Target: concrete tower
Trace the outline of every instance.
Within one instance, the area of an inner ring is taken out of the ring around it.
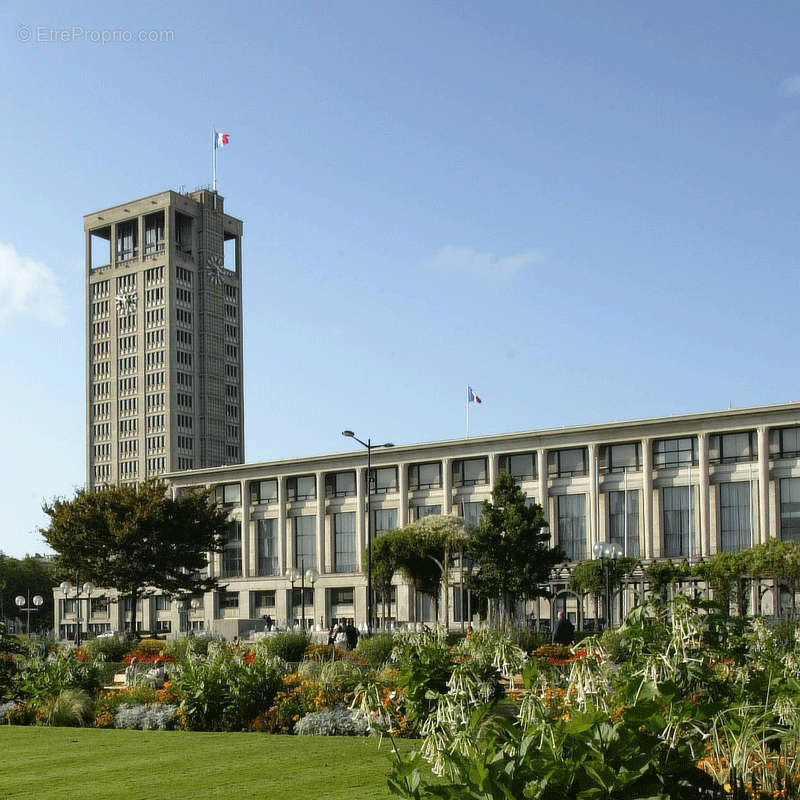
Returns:
[[[223,213],[223,198],[214,191],[200,190],[187,194],[167,191],[84,216],[87,299],[87,487],[116,483],[133,484],[171,471],[242,463],[244,459],[241,264],[242,221]]]

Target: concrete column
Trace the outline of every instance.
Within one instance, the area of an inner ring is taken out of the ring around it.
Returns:
[[[322,573],[326,560],[326,502],[324,472],[316,472],[317,499],[316,506],[316,568]]]
[[[538,487],[538,493],[537,502],[542,506],[545,518],[551,524],[551,530],[553,530],[553,523],[549,516],[548,491],[547,452],[544,448],[537,450],[537,465]]]
[[[642,507],[643,519],[644,559],[650,559],[654,558],[653,503],[653,474],[652,451],[652,439],[644,438],[641,443],[642,449]]]
[[[488,456],[488,480],[490,489],[493,489],[496,483],[499,470],[499,456],[493,453]]]
[[[755,543],[765,543],[769,535],[769,515],[770,511],[769,496],[769,451],[768,432],[766,427],[759,427],[757,432],[758,438],[758,475],[759,509],[758,537]]]
[[[286,522],[287,518],[286,507],[286,487],[285,478],[280,477],[276,480],[278,485],[277,500],[278,516],[277,523],[278,561],[278,574],[283,575],[287,567],[287,526]],[[279,611],[276,606],[276,613]],[[276,603],[278,602],[276,595]]]
[[[241,531],[242,563],[242,577],[249,577],[255,573],[255,547],[251,546],[251,540],[252,536],[250,520],[250,509],[249,482],[243,479],[240,483],[241,489]]]
[[[698,436],[699,470],[699,476],[698,480],[699,490],[698,504],[699,508],[699,554],[705,558],[711,554],[711,535],[709,489],[709,467],[708,434],[701,432]]]
[[[443,515],[448,515],[452,513],[452,500],[453,496],[452,475],[452,471],[453,459],[445,457],[442,461],[442,485],[443,489],[442,512]]]
[[[399,494],[398,525],[399,528],[405,527],[408,523],[408,509],[409,505],[408,490],[408,465],[402,463],[398,465],[399,479]]]
[[[365,477],[366,470],[359,468],[356,471],[356,499],[357,503],[356,520],[356,550],[357,558],[360,562],[361,555],[365,550],[367,546],[366,535],[367,535],[366,518],[367,494],[366,496],[367,484]]]
[[[598,492],[598,447],[596,443],[589,443],[588,448],[589,468],[588,472],[589,478],[589,524],[587,548],[587,556],[591,557],[593,545],[599,541],[599,527],[598,510],[599,503]]]

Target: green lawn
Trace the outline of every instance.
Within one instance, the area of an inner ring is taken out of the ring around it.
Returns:
[[[0,726],[0,798],[24,798],[28,800],[173,800],[215,798],[231,800],[366,800],[389,797],[385,777],[390,765],[390,743],[385,739],[379,748],[377,738],[284,736],[249,733],[207,733]]]

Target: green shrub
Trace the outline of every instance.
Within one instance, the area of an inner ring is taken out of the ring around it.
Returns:
[[[71,651],[61,651],[45,660],[35,659],[28,661],[22,672],[19,685],[22,695],[27,698],[40,699],[54,697],[66,689],[82,689],[91,695],[102,686],[101,671],[96,662],[79,660]]]
[[[256,718],[271,706],[276,695],[282,686],[282,679],[287,670],[285,662],[274,658],[256,656],[252,662],[246,661],[227,648],[214,648],[206,657],[191,655],[176,673],[174,687],[182,697],[181,704],[185,726],[191,730],[227,730],[232,731],[248,729]]]
[[[36,716],[37,724],[44,724],[54,727],[83,727],[91,721],[93,706],[90,695],[82,689],[71,688],[61,691],[57,696],[48,699],[41,704]]]
[[[206,635],[199,635],[180,638],[168,641],[164,644],[162,655],[174,658],[176,662],[180,662],[186,659],[190,652],[199,655],[206,655],[208,652],[209,644],[213,641],[213,637]]]
[[[608,654],[610,659],[616,663],[622,663],[627,656],[628,652],[627,643],[623,633],[619,631],[611,629],[606,629],[600,636],[598,640],[600,645]]]
[[[551,639],[549,635],[544,633],[527,628],[519,627],[510,630],[510,637],[513,643],[529,654],[544,644],[550,643]]]
[[[351,693],[363,678],[363,673],[360,667],[345,661],[331,661],[322,663],[318,680],[324,692],[332,693],[337,692]]]
[[[357,646],[354,650],[356,658],[366,663],[366,665],[374,669],[380,669],[389,660],[394,644],[394,636],[390,633],[377,633],[369,637],[364,637],[360,639]]]
[[[310,640],[308,633],[301,631],[279,633],[262,638],[258,643],[257,650],[268,656],[277,657],[289,663],[298,663],[303,661],[303,657]]]
[[[89,657],[95,660],[102,660],[108,662],[121,662],[123,658],[131,649],[131,644],[130,640],[123,637],[113,636],[104,636],[91,639],[86,643],[86,650]]]
[[[316,660],[306,660],[299,665],[297,671],[298,677],[302,680],[318,681],[322,668],[324,662]]]

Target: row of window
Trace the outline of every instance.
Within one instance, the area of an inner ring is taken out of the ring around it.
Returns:
[[[688,486],[661,488],[663,542],[662,555],[666,557],[687,557],[695,555],[694,542],[697,500]],[[722,551],[733,552],[751,546],[754,522],[749,481],[718,484],[718,509],[719,546]],[[608,539],[619,546],[630,557],[640,557],[640,491],[636,490],[607,492]],[[588,558],[587,543],[586,494],[568,494],[556,496],[557,543],[569,559],[577,561]],[[335,572],[349,572],[358,570],[355,532],[356,512],[332,513],[334,554],[333,567]],[[315,515],[289,516],[294,546],[294,565],[299,568],[316,567],[316,533],[317,519]],[[800,478],[786,478],[780,480],[780,537],[800,541]],[[256,520],[256,554],[258,576],[278,575],[278,553],[277,518]],[[235,521],[230,526],[221,560],[222,577],[241,575],[241,522]],[[376,537],[397,527],[397,508],[373,509],[372,534]],[[480,502],[461,503],[460,512],[468,523],[477,524],[483,506]],[[441,505],[413,507],[416,518],[441,513]]]

